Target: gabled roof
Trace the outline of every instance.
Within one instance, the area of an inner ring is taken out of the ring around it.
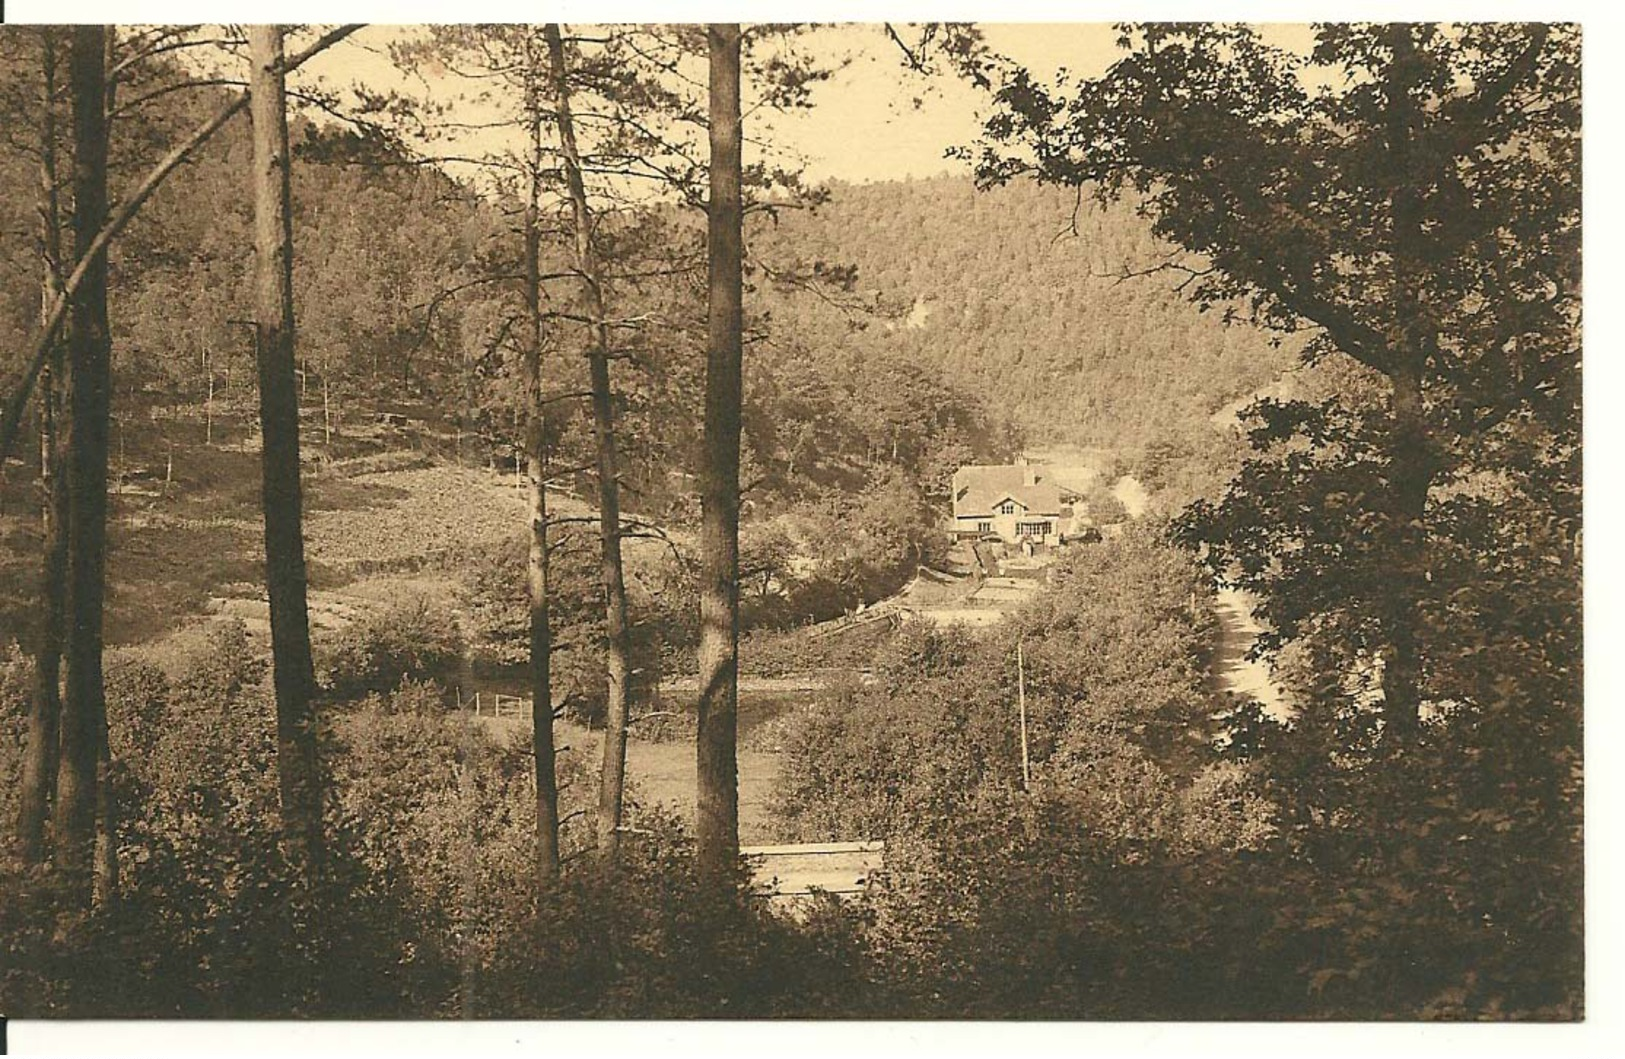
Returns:
[[[1060,516],[1062,507],[1059,486],[1052,480],[1046,467],[1029,465],[969,465],[960,468],[953,477],[955,515],[959,517],[991,515],[995,507],[1007,499],[1013,499],[1034,515]],[[1025,484],[1028,471],[1033,472],[1035,484]]]

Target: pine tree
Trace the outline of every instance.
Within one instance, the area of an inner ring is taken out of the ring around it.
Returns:
[[[290,853],[307,882],[323,860],[322,793],[317,747],[314,670],[309,629],[304,541],[292,279],[294,260],[290,199],[291,163],[288,141],[282,28],[276,26],[250,27],[251,109],[254,137],[255,263],[255,343],[259,377],[262,444],[262,498],[278,739],[278,763],[284,834]]]
[[[743,259],[740,82],[741,35],[739,25],[717,23],[707,30],[710,62],[710,191],[708,215],[709,345],[706,366],[705,428],[702,473],[700,685],[697,739],[698,784],[696,838],[700,869],[711,876],[725,876],[738,855],[737,711],[738,695],[740,438],[742,409],[742,279]]]
[[[103,610],[105,582],[111,343],[107,307],[107,268],[105,254],[90,258],[92,245],[107,219],[106,27],[78,26],[71,31],[69,70],[73,118],[73,229],[76,258],[90,263],[71,298],[68,338],[68,420],[66,426],[68,489],[66,682],[60,729],[60,753],[52,827],[54,858],[78,900],[87,903],[92,899],[99,802],[105,807],[107,727],[103,666]]]

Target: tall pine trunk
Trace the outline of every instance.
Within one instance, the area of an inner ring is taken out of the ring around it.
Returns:
[[[740,31],[737,25],[721,24],[708,27],[710,74],[710,136],[708,244],[709,347],[707,356],[702,487],[700,690],[698,706],[696,839],[699,870],[708,877],[721,878],[731,871],[739,853],[737,772],[739,481],[742,384],[742,210],[740,82]]]
[[[600,580],[605,602],[607,702],[597,824],[600,854],[612,861],[617,852],[623,813],[626,750],[630,708],[630,637],[621,549],[618,462],[614,424],[614,401],[610,373],[611,343],[606,319],[601,275],[591,240],[592,216],[586,196],[571,107],[571,93],[561,33],[558,24],[543,26],[549,52],[555,111],[573,220],[575,267],[582,280],[591,331],[588,353],[598,466],[601,552]]]
[[[38,633],[34,653],[34,681],[19,803],[18,849],[25,863],[41,863],[45,857],[45,825],[55,779],[61,699],[60,685],[67,547],[68,492],[66,478],[66,455],[58,419],[62,408],[63,344],[59,336],[54,338],[40,379],[42,515],[43,550]],[[60,289],[61,243],[59,198],[57,188],[55,97],[58,38],[50,27],[41,29],[43,94],[40,127],[40,242],[42,273],[42,326],[48,326],[50,313]]]
[[[256,292],[255,322],[262,442],[262,497],[278,735],[278,762],[283,832],[289,854],[306,881],[322,860],[322,799],[313,704],[315,685],[308,620],[306,570],[302,536],[302,500],[292,278],[293,256],[282,28],[257,25],[249,29],[254,166]]]
[[[547,472],[547,429],[541,367],[543,345],[540,264],[540,206],[542,158],[542,100],[533,80],[529,99],[531,147],[528,197],[526,201],[524,263],[527,322],[525,380],[530,410],[526,434],[528,469],[530,531],[527,564],[529,604],[529,649],[534,763],[537,798],[536,833],[536,866],[538,887],[545,890],[558,882],[560,870],[559,819],[551,681],[551,646],[548,513],[546,492]]]
[[[97,791],[105,781],[107,734],[103,657],[111,339],[108,325],[106,256],[98,253],[86,271],[70,305],[67,364],[68,420],[65,426],[68,480],[66,681],[59,732],[60,752],[53,820],[54,859],[78,901],[88,904],[94,895],[98,807],[108,810],[110,799]],[[69,72],[72,95],[74,151],[74,242],[76,259],[85,260],[107,214],[106,28],[98,26],[75,26],[71,33]]]

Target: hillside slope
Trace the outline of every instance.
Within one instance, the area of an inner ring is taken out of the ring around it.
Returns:
[[[1168,271],[1132,277],[1166,259],[1169,250],[1151,239],[1148,223],[1129,206],[1099,207],[1064,190],[1023,183],[979,192],[968,179],[944,177],[921,181],[834,186],[830,202],[815,212],[786,212],[754,234],[760,255],[857,266],[856,293],[888,305],[895,315],[843,336],[840,314],[808,298],[771,298],[777,322],[804,336],[895,353],[935,367],[947,383],[978,396],[998,415],[1021,428],[1031,443],[1064,443],[1132,452],[1212,431],[1211,416],[1228,402],[1274,380],[1294,359],[1292,351],[1247,325],[1225,326],[1221,306],[1202,314],[1177,288],[1184,274]]]

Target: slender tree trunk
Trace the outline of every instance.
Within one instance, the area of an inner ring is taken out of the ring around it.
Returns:
[[[630,638],[621,550],[618,465],[614,427],[614,405],[609,364],[611,345],[604,304],[602,280],[591,242],[592,216],[588,205],[571,109],[571,95],[560,27],[549,23],[543,28],[549,50],[556,119],[573,217],[575,265],[582,278],[588,316],[592,320],[589,360],[598,464],[601,552],[601,583],[605,598],[607,697],[603,761],[598,804],[598,833],[600,853],[612,861],[617,852],[623,809],[625,762],[630,706]]]
[[[214,382],[208,347],[204,346],[203,363],[206,379],[205,422],[205,447],[213,447],[213,432],[212,427],[214,399]]]
[[[68,417],[65,446],[68,455],[67,612],[71,619],[66,646],[66,686],[59,733],[60,753],[53,821],[54,859],[80,902],[88,904],[94,893],[94,865],[98,800],[98,777],[107,742],[105,695],[102,667],[111,345],[107,311],[107,270],[105,254],[89,261],[70,305],[68,358]],[[77,26],[72,29],[70,56],[74,137],[74,237],[76,256],[84,262],[107,214],[107,149],[105,47],[107,29],[99,26]]]
[[[560,870],[559,814],[551,684],[551,651],[548,516],[545,491],[547,464],[545,456],[545,424],[539,422],[531,432],[530,475],[533,481],[530,509],[532,529],[528,562],[528,580],[531,599],[530,614],[530,652],[533,738],[537,795],[537,881],[544,889],[557,882]]]
[[[259,379],[267,591],[269,599],[278,736],[278,763],[284,836],[290,854],[307,881],[322,861],[322,798],[313,704],[315,685],[308,621],[306,571],[302,534],[302,501],[292,279],[293,257],[282,29],[274,25],[249,28],[254,165],[256,288],[256,351]]]
[[[42,863],[45,857],[45,825],[56,774],[60,709],[60,681],[67,547],[68,488],[65,478],[66,457],[57,420],[62,398],[63,351],[60,339],[52,344],[40,381],[41,437],[41,474],[44,496],[42,515],[43,555],[38,638],[36,642],[27,753],[24,763],[19,803],[18,850],[26,863]],[[40,129],[40,241],[42,264],[42,323],[47,321],[60,289],[61,247],[60,213],[57,189],[55,108],[57,43],[56,30],[41,29],[43,104]]]
[[[740,28],[730,23],[708,27],[710,66],[710,188],[708,235],[709,322],[702,479],[701,608],[697,750],[697,853],[700,872],[715,879],[727,876],[738,857],[737,708],[739,474],[742,388],[742,212],[740,83]]]
[[[1411,26],[1400,24],[1389,30],[1395,54],[1388,73],[1387,134],[1396,184],[1391,196],[1393,256],[1398,284],[1395,328],[1389,345],[1394,363],[1391,370],[1390,501],[1391,576],[1385,606],[1386,641],[1383,662],[1384,718],[1389,731],[1407,741],[1419,727],[1424,678],[1421,607],[1427,574],[1425,517],[1427,499],[1436,470],[1433,443],[1425,416],[1424,375],[1437,350],[1437,329],[1431,318],[1421,280],[1422,265],[1428,254],[1428,238],[1424,230],[1422,189],[1414,173],[1414,139],[1420,118],[1412,92],[1419,73]]]
[[[530,409],[527,437],[529,484],[530,531],[527,570],[530,610],[529,640],[534,763],[537,798],[536,831],[536,867],[538,888],[545,890],[557,883],[560,871],[559,822],[551,682],[551,650],[548,516],[546,490],[547,472],[547,423],[542,388],[541,358],[543,345],[540,266],[540,210],[543,112],[541,94],[533,87],[529,98],[531,146],[529,191],[526,204],[524,264],[527,325],[525,379]]]
[[[94,848],[95,868],[95,901],[105,905],[118,899],[119,869],[117,852],[118,808],[114,795],[109,733],[104,718],[97,750],[96,814],[97,824]],[[103,139],[110,144],[112,133],[112,116],[115,112],[116,81],[109,80],[105,85]],[[104,70],[112,71],[116,60],[117,27],[109,27],[104,35]],[[122,496],[126,464],[124,452],[124,432],[122,424],[112,421],[109,411],[108,424],[118,430],[119,450],[118,492]],[[109,355],[109,403],[113,394]]]
[[[63,443],[65,433],[57,425],[61,388],[56,381],[60,370],[50,369],[41,379],[43,427],[42,451],[45,498],[42,522],[44,542],[38,639],[34,656],[34,676],[28,732],[28,752],[24,764],[19,805],[19,852],[26,863],[42,863],[45,857],[45,823],[50,810],[50,795],[56,782],[61,704],[60,682],[67,571],[67,532],[69,492],[65,483],[66,459]]]

